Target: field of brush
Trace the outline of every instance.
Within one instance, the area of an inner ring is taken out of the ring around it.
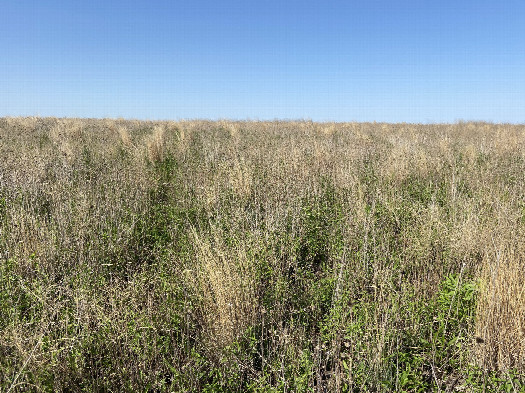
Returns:
[[[178,122],[37,118],[0,118],[0,392],[375,392],[404,391],[525,392],[525,125],[466,123],[432,125],[360,123],[182,121]]]

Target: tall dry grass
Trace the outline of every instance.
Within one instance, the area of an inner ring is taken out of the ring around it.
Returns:
[[[525,218],[525,127],[521,125],[470,123],[422,125],[417,124],[211,121],[149,122],[104,119],[0,118],[0,283],[0,390],[7,391],[405,391],[497,389],[503,377],[516,387],[525,371],[523,257]]]
[[[515,245],[497,248],[487,257],[482,273],[483,290],[478,304],[476,330],[477,338],[476,353],[478,357],[478,362],[486,369],[493,369],[508,370],[517,368],[523,370],[525,365],[525,266],[523,257],[515,249]]]

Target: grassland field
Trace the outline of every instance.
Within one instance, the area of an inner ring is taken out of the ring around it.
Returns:
[[[165,122],[106,119],[31,118],[0,118],[0,392],[525,392],[525,125],[460,122],[453,124],[319,123],[307,121],[244,122],[226,121],[189,121]]]

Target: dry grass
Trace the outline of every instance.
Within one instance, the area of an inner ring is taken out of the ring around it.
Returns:
[[[161,161],[164,157],[165,153],[165,130],[164,126],[157,125],[153,130],[152,134],[147,138],[146,142],[149,159],[153,162]]]
[[[484,368],[505,370],[516,369],[525,370],[525,265],[523,256],[514,251],[515,245],[509,247],[496,249],[487,258],[482,275],[483,289],[478,306],[477,314],[476,333],[478,338],[477,349],[478,360]]]
[[[242,335],[255,319],[255,313],[258,308],[256,294],[255,266],[248,256],[244,244],[236,244],[236,248],[230,249],[224,242],[224,235],[213,229],[212,242],[201,239],[198,234],[194,233],[194,239],[197,249],[196,271],[189,271],[188,281],[195,275],[197,281],[194,285],[199,289],[202,295],[202,315],[204,316],[207,330],[205,334],[210,346],[223,348],[231,344]]]
[[[38,118],[0,118],[0,283],[0,389],[15,391],[291,391],[365,391],[468,390],[468,377],[481,372],[478,389],[487,388],[493,372],[500,376],[525,372],[525,264],[525,126],[478,123],[420,125],[416,124],[204,121],[156,122]]]

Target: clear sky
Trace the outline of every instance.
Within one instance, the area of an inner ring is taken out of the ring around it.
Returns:
[[[525,123],[525,0],[432,1],[428,0],[398,1],[353,1],[241,0],[237,1],[99,0],[0,0],[0,116],[117,117],[147,119],[231,118],[236,119],[310,119],[320,121],[452,122],[462,120]]]

